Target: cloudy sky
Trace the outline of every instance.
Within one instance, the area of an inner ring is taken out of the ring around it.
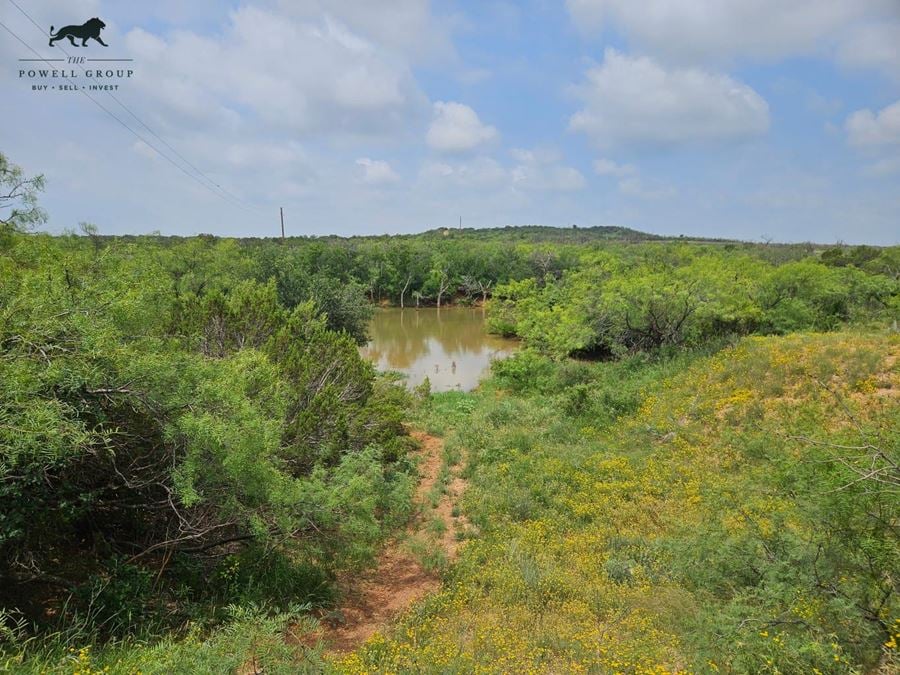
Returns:
[[[351,234],[413,232],[445,225],[500,226],[510,224],[621,225],[656,233],[796,241],[900,244],[900,0],[476,0],[465,2],[414,0],[155,0],[149,3],[96,0],[17,0],[37,26],[8,0],[0,0],[0,21],[45,58],[65,56],[40,31],[101,16],[108,49],[93,43],[84,51],[64,44],[65,51],[87,57],[131,58],[134,75],[113,94],[92,93],[120,122],[79,92],[32,91],[33,79],[19,77],[20,59],[36,56],[0,27],[0,151],[29,171],[45,173],[48,229],[58,232],[89,220],[104,233],[147,232],[270,236],[278,233],[278,206],[284,206],[288,234]]]

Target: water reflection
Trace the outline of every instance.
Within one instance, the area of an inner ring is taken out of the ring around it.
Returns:
[[[370,326],[370,342],[361,350],[364,356],[374,362],[379,369],[400,371],[407,375],[409,386],[413,387],[423,382],[426,376],[431,380],[432,391],[467,390],[474,388],[490,366],[490,360],[505,357],[516,349],[515,342],[487,334],[484,327],[484,313],[482,309],[459,308],[419,309],[385,309],[377,312]]]

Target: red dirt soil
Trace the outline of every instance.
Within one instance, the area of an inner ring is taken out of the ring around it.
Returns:
[[[440,580],[437,574],[426,570],[416,556],[404,545],[404,541],[425,534],[425,515],[433,515],[444,521],[445,529],[435,543],[450,562],[456,558],[458,544],[454,524],[455,519],[464,526],[466,521],[452,516],[454,503],[465,488],[465,482],[460,477],[452,477],[448,492],[442,496],[437,507],[433,510],[428,503],[428,496],[438,481],[443,461],[443,439],[414,430],[411,435],[421,444],[419,470],[421,478],[415,494],[416,514],[402,535],[389,541],[377,558],[372,568],[354,576],[338,580],[344,594],[339,606],[320,618],[320,628],[313,634],[304,636],[303,642],[307,644],[323,641],[327,653],[337,654],[352,651],[377,632],[385,628],[402,612],[428,594],[440,588]]]

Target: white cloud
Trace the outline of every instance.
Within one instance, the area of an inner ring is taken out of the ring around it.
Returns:
[[[586,184],[584,176],[576,168],[563,166],[543,167],[532,165],[518,165],[512,169],[512,178],[515,188],[534,190],[569,191],[576,191],[584,188]]]
[[[424,163],[420,172],[420,179],[431,187],[450,186],[472,190],[512,191],[518,194],[537,192],[569,192],[583,189],[586,184],[585,178],[576,168],[563,164],[561,154],[554,148],[541,147],[532,149],[517,148],[510,151],[514,163],[506,166],[492,157],[481,156],[470,160],[450,161],[428,161]]]
[[[251,170],[259,166],[286,168],[295,167],[307,160],[302,150],[298,144],[292,142],[278,143],[255,140],[253,141],[243,141],[207,146],[200,150],[199,145],[195,143],[195,147],[205,156],[210,156],[218,151],[220,158],[237,169]]]
[[[718,141],[739,139],[759,135],[767,131],[769,124],[768,106],[765,100],[750,87],[725,75],[712,73],[696,68],[680,68],[666,69],[650,58],[628,56],[607,48],[603,63],[588,70],[585,82],[572,90],[585,106],[570,118],[570,130],[584,133],[599,147],[632,144],[672,145],[700,141]]]
[[[510,150],[510,156],[516,161],[520,163],[528,163],[543,164],[547,165],[563,161],[563,156],[557,147],[546,145],[529,148],[514,148]]]
[[[849,141],[853,146],[875,148],[900,144],[900,99],[876,113],[869,109],[863,109],[855,111],[846,119],[845,126]]]
[[[132,144],[132,150],[144,157],[153,160],[159,159],[159,154],[152,148],[140,139]]]
[[[583,189],[586,185],[586,181],[582,173],[573,167],[562,167],[553,167],[549,173],[547,183],[548,189],[564,191],[573,191]]]
[[[894,21],[873,22],[851,27],[838,46],[837,55],[838,62],[846,66],[864,68],[868,67],[881,69],[895,79],[900,80],[900,20]]]
[[[572,167],[561,164],[561,156],[559,152],[552,148],[520,149],[512,149],[511,154],[517,163],[511,170],[511,176],[513,187],[517,189],[566,192],[579,190],[585,187],[586,181],[580,171]]]
[[[494,127],[483,124],[474,110],[470,107],[460,103],[439,101],[434,104],[434,117],[426,137],[426,142],[431,148],[443,152],[466,152],[495,139],[498,135]]]
[[[640,175],[638,168],[631,164],[620,164],[608,158],[598,158],[593,163],[594,170],[597,175],[618,178],[617,189],[622,194],[630,197],[634,197],[644,200],[655,200],[674,197],[678,192],[674,187],[654,180],[649,184]]]
[[[900,172],[900,157],[882,159],[872,163],[864,168],[864,172],[869,175],[878,177],[891,175]]]
[[[635,176],[622,179],[618,184],[618,188],[621,193],[629,196],[647,200],[654,200],[674,197],[677,193],[674,187],[666,185],[658,185],[648,186],[640,177]]]
[[[489,69],[483,68],[472,68],[463,71],[457,75],[457,79],[463,84],[468,86],[472,86],[484,83],[491,78],[493,74]]]
[[[385,185],[399,182],[400,178],[387,161],[379,160],[375,160],[368,158],[360,158],[356,160],[356,165],[362,168],[362,181],[371,185]]]
[[[229,22],[219,36],[211,37],[188,31],[175,32],[165,39],[135,28],[126,37],[127,46],[141,65],[140,76],[133,81],[163,118],[176,114],[182,124],[193,122],[209,131],[210,121],[236,129],[242,120],[254,116],[270,128],[294,131],[381,135],[402,130],[422,111],[425,99],[413,78],[409,64],[389,50],[353,32],[348,26],[328,16],[299,21],[253,6],[244,6],[229,14]]]
[[[507,184],[509,180],[509,173],[502,165],[493,158],[485,157],[478,157],[469,161],[445,162],[425,161],[420,172],[420,177],[424,182],[434,186],[447,185],[469,189],[497,189]]]
[[[19,3],[32,18],[40,25],[45,25],[48,30],[51,24],[58,28],[63,25],[80,23],[91,17],[98,16],[102,17],[107,25],[103,32],[104,36],[109,33],[109,29],[114,23],[114,17],[103,13],[100,0],[46,0],[39,3]],[[20,34],[27,39],[34,28],[27,19],[22,16],[16,8],[9,4],[3,15],[3,22],[18,28],[15,24],[21,21],[21,27],[30,27],[28,31],[24,31]],[[42,42],[46,46],[46,39]],[[4,32],[5,37],[10,37]]]
[[[279,0],[278,5],[285,14],[303,21],[315,20],[324,15],[330,16],[349,27],[353,32],[381,45],[385,48],[414,58],[447,59],[454,56],[450,33],[453,23],[445,17],[437,17],[433,14],[430,0],[382,0],[376,3],[369,0]]]
[[[769,60],[795,54],[809,53],[826,48],[838,39],[848,25],[860,20],[875,23],[900,16],[900,5],[894,0],[647,0],[640,2],[629,0],[567,0],[567,7],[576,26],[585,33],[598,34],[608,24],[613,24],[625,32],[632,43],[666,58],[690,62],[747,57]]]
[[[638,170],[633,165],[627,164],[620,164],[608,158],[598,158],[593,163],[594,170],[597,175],[606,176],[623,177],[636,174]]]

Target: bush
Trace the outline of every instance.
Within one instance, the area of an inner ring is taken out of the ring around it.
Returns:
[[[229,277],[228,271],[182,267],[175,251],[151,245],[116,244],[100,249],[83,241],[13,234],[0,254],[4,282],[0,300],[0,572],[0,606],[8,612],[17,607],[49,629],[63,606],[90,630],[123,635],[153,621],[193,613],[198,602],[282,598],[287,589],[296,599],[327,599],[327,583],[339,570],[366,564],[383,534],[407,513],[413,469],[404,459],[410,445],[402,424],[410,398],[402,387],[375,376],[372,366],[360,357],[353,336],[334,330],[313,300],[286,307],[278,298],[277,283]]]
[[[499,385],[519,393],[531,391],[535,392],[540,391],[545,387],[554,370],[553,365],[550,361],[531,350],[524,350],[502,360],[496,361],[492,364],[492,371]]]
[[[634,353],[676,348],[694,348],[753,333],[784,333],[803,329],[832,330],[849,321],[890,318],[900,299],[900,286],[893,266],[894,249],[886,249],[873,258],[873,250],[856,253],[855,264],[836,269],[831,253],[824,262],[814,257],[788,261],[778,266],[733,250],[681,245],[653,245],[630,254],[585,255],[580,267],[568,270],[558,281],[524,280],[499,286],[489,307],[489,324],[496,331],[521,337],[529,347],[557,360],[572,354],[608,358]]]

